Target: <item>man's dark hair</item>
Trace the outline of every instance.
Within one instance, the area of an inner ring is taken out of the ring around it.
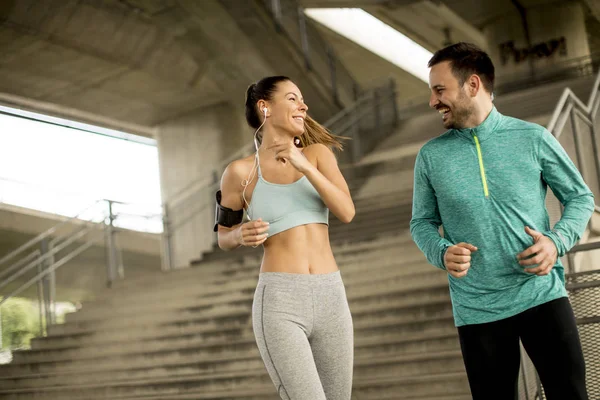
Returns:
[[[461,87],[471,75],[475,74],[479,76],[486,91],[491,94],[494,88],[495,70],[494,66],[488,54],[475,45],[463,42],[460,42],[438,50],[428,62],[428,67],[431,67],[442,62],[450,61],[451,68],[454,75],[459,81]]]

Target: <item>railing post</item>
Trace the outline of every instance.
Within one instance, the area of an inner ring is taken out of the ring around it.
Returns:
[[[353,96],[353,100],[356,101],[357,101],[360,95],[360,89],[357,83],[355,82],[353,82],[352,86]]]
[[[42,281],[41,279],[37,281],[37,285],[39,310],[40,332],[40,337],[45,337],[44,308],[45,310],[44,303],[44,290]],[[37,270],[38,274],[42,273],[43,269],[43,261],[40,260],[37,265]]]
[[[117,262],[115,240],[114,233],[115,235],[114,222],[115,216],[114,216],[112,207],[114,202],[107,200],[108,208],[108,222],[105,226],[105,236],[107,255],[107,286],[110,287],[116,278],[117,266]]]
[[[171,237],[169,213],[169,208],[166,202],[163,206],[163,224],[162,245],[162,271],[168,271],[172,269],[172,256]]]
[[[360,160],[361,154],[360,126],[359,121],[356,120],[353,113],[353,118],[354,120],[352,126],[352,131],[351,135],[352,139],[352,163],[356,163]]]
[[[585,181],[587,177],[587,173],[585,171],[585,162],[581,146],[580,139],[579,128],[576,119],[577,115],[574,108],[570,112],[571,123],[574,143],[576,153],[577,161],[576,165],[582,177]]]
[[[281,33],[282,29],[281,23],[282,17],[281,5],[280,0],[271,0],[271,8],[273,15],[275,23],[276,31]]]
[[[567,256],[567,263],[568,265],[566,273],[569,274],[577,272],[576,270],[575,261],[575,254],[571,253],[568,253]]]
[[[46,319],[46,331],[49,325],[53,325],[55,322],[55,299],[56,285],[55,272],[53,271],[41,279],[43,285],[45,317]],[[48,242],[47,237],[41,241],[41,250],[42,256],[52,251],[53,244]],[[54,265],[55,259],[53,253],[44,263],[43,269],[48,269]]]
[[[399,119],[398,112],[398,108],[396,96],[396,83],[394,79],[390,77],[390,83],[389,87],[390,91],[390,102],[388,102],[392,105],[393,109],[392,111],[393,113],[393,121],[392,126],[395,127],[397,126]]]
[[[380,103],[379,92],[376,87],[373,91],[373,103],[375,123],[375,137],[377,141],[382,135],[381,128],[381,118],[382,120],[381,111],[381,107]]]
[[[327,45],[326,51],[330,73],[331,85],[332,95],[334,102],[338,105],[340,105],[338,94],[337,82],[336,73],[336,60],[331,46]]]
[[[298,18],[299,30],[301,42],[304,58],[305,66],[308,71],[312,71],[312,65],[311,65],[309,44],[306,23],[306,19],[303,7],[298,6],[297,11],[298,9]]]

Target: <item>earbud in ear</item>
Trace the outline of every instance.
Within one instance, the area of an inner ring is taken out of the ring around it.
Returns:
[[[263,111],[265,115],[265,118],[268,110],[265,106],[265,108],[263,108]]]

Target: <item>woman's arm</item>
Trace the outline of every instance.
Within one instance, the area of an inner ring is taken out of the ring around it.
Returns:
[[[316,152],[317,166],[311,165],[303,172],[317,191],[326,205],[339,220],[345,223],[351,222],[355,215],[355,209],[348,186],[338,166],[337,161],[332,151],[324,145],[320,144],[308,146],[305,151]]]
[[[338,167],[337,162],[333,153],[329,148],[321,144],[314,144],[309,146],[304,149],[304,155],[291,141],[283,143],[276,143],[268,148],[274,151],[277,159],[282,160],[287,160],[300,172],[304,174],[315,188],[326,205],[340,221],[347,223],[351,222],[355,214],[355,208],[346,182]],[[316,158],[316,165],[310,162],[308,158]]]
[[[251,246],[256,246],[262,244],[266,239],[268,235],[266,232],[268,228],[268,223],[259,220],[242,223],[229,227],[218,225],[218,244],[221,249],[226,250],[232,250],[242,245]],[[248,172],[244,166],[242,161],[238,160],[231,163],[224,171],[221,182],[221,205],[234,210],[238,210],[243,209],[242,188],[241,182],[245,179]]]

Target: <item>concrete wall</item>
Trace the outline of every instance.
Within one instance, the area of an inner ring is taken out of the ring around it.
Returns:
[[[167,122],[158,127],[158,143],[163,201],[168,203],[177,198],[176,206],[169,210],[172,223],[172,255],[173,267],[186,267],[191,260],[199,258],[200,254],[212,248],[214,236],[213,230],[215,193],[216,188],[200,191],[191,191],[192,195],[181,201],[178,193],[190,185],[206,178],[210,179],[216,166],[225,158],[229,156],[243,146],[251,142],[252,133],[245,123],[242,93],[239,104],[233,105],[226,103],[202,109]],[[222,170],[218,170],[218,179],[220,179]]]
[[[484,26],[483,31],[489,43],[489,53],[495,63],[497,74],[501,83],[503,75],[509,79],[516,74],[526,74],[530,71],[558,63],[562,63],[590,55],[585,24],[585,17],[583,8],[580,3],[559,1],[551,5],[547,4],[526,9],[525,12],[530,40],[528,44],[522,17],[516,10],[490,21]],[[540,56],[533,54],[527,56],[523,54],[530,45],[537,50],[537,54],[548,52],[548,56]],[[509,42],[513,42],[512,49]],[[521,52],[520,56],[515,54]]]

